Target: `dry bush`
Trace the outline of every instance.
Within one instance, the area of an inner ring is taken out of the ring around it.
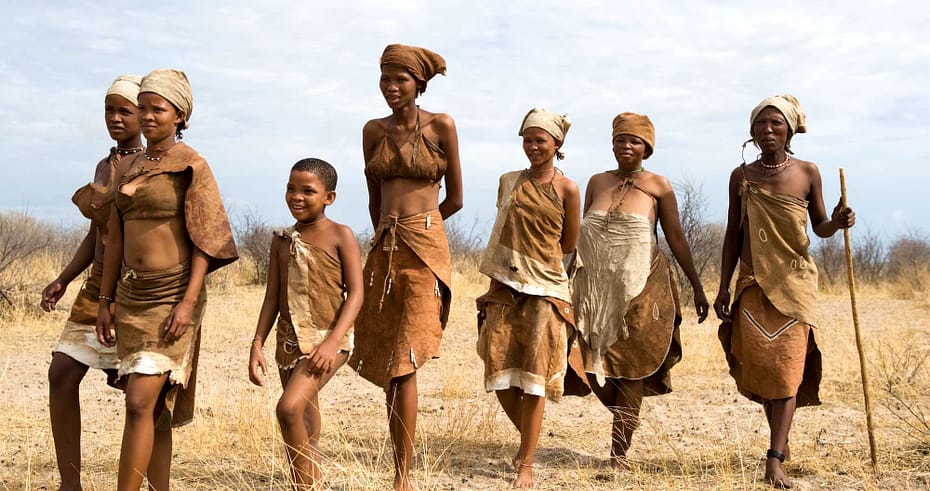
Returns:
[[[867,228],[863,230],[856,229],[852,236],[852,251],[854,270],[857,280],[869,284],[876,284],[882,280],[887,266],[885,245],[880,234]]]
[[[683,182],[675,184],[675,192],[678,203],[682,231],[691,252],[696,272],[703,283],[707,284],[714,281],[719,273],[719,261],[725,233],[725,225],[718,223],[709,222],[707,218],[708,202],[704,194],[702,185],[687,177]],[[693,295],[690,283],[671,253],[665,240],[659,240],[659,245],[665,254],[669,256],[675,266],[677,279],[682,298],[687,299]]]
[[[55,269],[65,256],[65,251],[70,245],[73,234],[66,233],[47,223],[35,219],[25,212],[0,212],[0,304],[5,303],[7,307],[18,307],[32,303],[29,294],[38,291],[44,286],[43,281],[50,281],[54,276],[48,274],[42,275],[45,269]],[[48,268],[36,268],[35,259],[40,259]]]
[[[930,394],[926,391],[930,384],[930,346],[921,343],[919,339],[913,339],[903,343],[882,343],[878,352],[877,375],[879,388],[884,395],[883,404],[897,420],[896,429],[909,440],[915,444],[915,450],[925,455],[930,454],[930,415],[925,411],[930,401]]]
[[[888,248],[887,265],[887,275],[894,293],[902,298],[914,298],[930,289],[930,240],[923,233],[912,231],[895,240]]]
[[[811,253],[818,270],[818,279],[821,288],[830,288],[839,285],[845,284],[847,276],[845,257],[845,246],[841,234],[835,234],[833,237],[818,239],[812,248]]]
[[[485,235],[477,216],[468,224],[464,223],[464,219],[459,215],[455,215],[444,222],[449,246],[453,261],[459,264],[473,264],[476,266],[485,247]]]
[[[243,259],[243,263],[252,266],[251,283],[256,284],[266,284],[269,261],[269,254],[273,228],[267,224],[266,220],[254,209],[250,209],[237,216],[234,227],[239,253]]]

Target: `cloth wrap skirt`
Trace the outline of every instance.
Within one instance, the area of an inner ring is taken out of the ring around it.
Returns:
[[[780,313],[769,300],[749,270],[741,265],[732,311],[732,323],[723,322],[718,330],[718,336],[726,355],[730,373],[737,385],[739,392],[753,401],[760,403],[797,396],[797,407],[820,405],[819,389],[822,375],[822,356],[818,346],[816,328]]]
[[[523,294],[493,279],[489,291],[479,299],[483,306],[479,321],[477,350],[485,365],[485,387],[487,391],[506,390],[513,387],[523,390],[526,394],[548,398],[559,402],[563,393],[563,382],[566,372],[569,336],[574,332],[574,318],[570,303],[555,298]]]
[[[169,374],[167,382],[169,386],[165,398],[165,409],[156,421],[156,428],[162,430],[187,424],[193,420],[197,368],[201,333],[201,324],[207,301],[205,285],[201,290],[192,314],[192,324],[179,339],[169,342],[163,340],[167,327],[168,318],[174,307],[183,299],[189,282],[190,265],[180,265],[166,270],[140,272],[124,267],[118,284],[115,314],[118,352],[120,359],[119,376],[123,377],[131,373],[150,375]]]
[[[413,373],[430,359],[438,358],[443,330],[448,319],[451,296],[451,257],[441,216],[437,209],[403,218],[394,216],[383,217],[376,231],[363,271],[365,298],[355,324],[354,350],[349,363],[363,378],[386,389],[392,379]]]
[[[98,300],[102,278],[103,264],[95,261],[92,266],[90,275],[84,282],[72,305],[69,317],[66,321],[58,343],[53,351],[64,354],[88,367],[105,370],[107,374],[107,383],[114,387],[121,388],[117,382],[117,371],[119,364],[116,347],[107,347],[101,344],[97,338],[96,331],[96,324],[99,304]],[[113,308],[111,304],[111,314]]]

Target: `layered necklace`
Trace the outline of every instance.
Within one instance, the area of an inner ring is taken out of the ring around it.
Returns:
[[[765,162],[760,156],[758,161],[761,167],[762,172],[763,176],[768,177],[776,175],[782,172],[788,168],[792,164],[790,155],[786,154],[785,160],[780,163],[774,164],[769,164]]]

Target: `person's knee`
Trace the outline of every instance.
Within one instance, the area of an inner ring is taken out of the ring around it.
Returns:
[[[71,390],[76,390],[86,372],[86,368],[66,355],[55,354],[49,367],[48,374],[49,387],[51,392],[59,392]]]
[[[276,416],[280,425],[288,427],[299,424],[303,424],[304,416],[304,407],[296,401],[283,397],[278,402],[276,406]]]
[[[125,401],[126,413],[126,419],[152,418],[154,414],[155,401],[150,398],[148,394],[140,394],[136,392],[127,392]]]

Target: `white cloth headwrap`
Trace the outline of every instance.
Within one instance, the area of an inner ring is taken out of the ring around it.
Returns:
[[[193,109],[193,100],[191,87],[184,72],[172,69],[157,69],[145,76],[141,82],[140,93],[147,92],[154,93],[166,99],[178,109],[184,113],[184,129],[189,128],[189,122]]]
[[[138,104],[137,99],[141,83],[142,77],[137,75],[125,74],[116,78],[108,89],[105,95],[118,95],[126,99],[134,105]]]

